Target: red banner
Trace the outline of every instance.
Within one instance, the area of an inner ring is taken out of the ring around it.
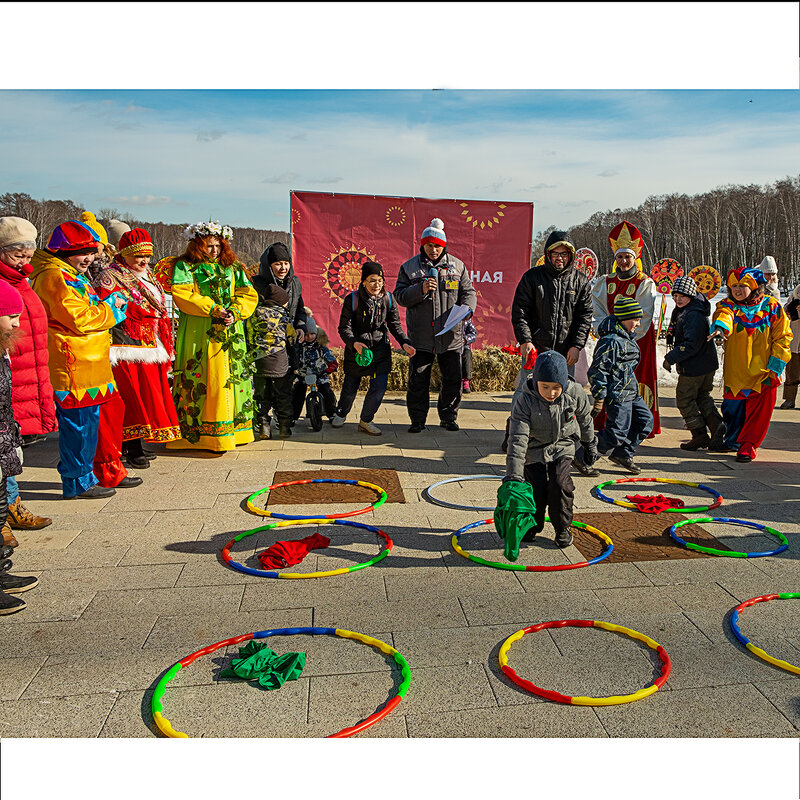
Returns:
[[[337,330],[342,300],[359,286],[362,262],[373,260],[383,265],[387,288],[393,291],[400,266],[419,252],[421,233],[436,216],[444,221],[449,253],[464,262],[478,295],[478,302],[474,320],[478,333],[477,348],[488,345],[507,345],[515,341],[510,319],[513,296],[520,278],[530,264],[533,203],[476,201],[304,192],[291,192],[291,226],[294,271],[301,281],[304,300],[335,345],[342,345]],[[401,308],[401,319],[405,329],[405,314]]]

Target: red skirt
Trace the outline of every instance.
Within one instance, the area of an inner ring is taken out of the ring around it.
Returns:
[[[152,442],[166,442],[180,439],[181,435],[176,412],[167,377],[168,364],[129,362],[122,362],[112,367],[119,392],[124,402],[125,410],[123,425],[123,442],[139,438]]]

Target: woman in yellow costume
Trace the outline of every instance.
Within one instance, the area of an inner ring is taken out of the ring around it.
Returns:
[[[175,262],[170,283],[173,300],[180,311],[178,325],[172,389],[183,439],[167,443],[169,449],[193,448],[220,451],[231,450],[254,439],[252,425],[253,404],[250,365],[248,361],[242,322],[253,314],[259,298],[230,246],[231,229],[215,221],[188,226],[183,233],[189,241],[185,252]]]

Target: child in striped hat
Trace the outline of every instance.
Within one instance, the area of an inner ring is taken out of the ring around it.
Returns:
[[[588,375],[594,403],[592,415],[596,416],[605,406],[606,416],[605,426],[598,432],[598,452],[631,474],[638,474],[642,471],[633,461],[634,450],[651,433],[653,426],[653,415],[639,392],[639,385],[635,372],[640,356],[634,333],[641,323],[643,312],[641,305],[632,297],[617,296],[614,301],[612,314],[606,317],[599,326],[599,338]]]

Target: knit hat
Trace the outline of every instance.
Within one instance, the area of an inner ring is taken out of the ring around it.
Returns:
[[[263,292],[264,300],[273,302],[278,305],[283,305],[289,303],[289,295],[287,291],[276,284],[272,283],[266,286]]]
[[[9,216],[7,217],[0,217],[0,249],[18,244],[20,245],[33,243],[35,247],[37,236],[37,230],[33,224],[22,218]]]
[[[152,256],[153,252],[153,247],[151,238],[147,231],[141,228],[136,228],[131,231],[124,233],[119,240],[119,255],[124,257],[143,256]]]
[[[104,245],[104,246],[108,244],[108,237],[106,232],[102,225],[97,220],[94,214],[85,210],[81,215],[80,222],[89,227],[99,238],[100,243]]]
[[[695,297],[697,293],[697,287],[693,279],[688,276],[680,276],[674,281],[671,292],[673,294],[681,294],[690,297]]]
[[[11,316],[21,314],[23,307],[23,301],[21,296],[17,289],[4,280],[0,280],[0,316]]]
[[[121,237],[124,233],[128,232],[132,229],[128,224],[117,219],[113,219],[108,222],[106,228],[109,242],[116,245],[120,241]]]
[[[383,278],[383,268],[379,263],[372,261],[367,261],[363,263],[361,273],[361,283],[368,277],[372,275],[377,275]]]
[[[760,284],[766,284],[766,279],[764,274],[760,268],[743,266],[732,270],[728,273],[726,284],[729,288],[739,285],[743,285],[748,287],[754,292],[758,290]]]
[[[287,247],[282,243],[278,242],[270,246],[266,252],[266,261],[269,266],[276,262],[281,261],[285,261],[291,263],[291,256]]]
[[[768,254],[763,260],[759,266],[762,272],[766,275],[773,274],[777,274],[778,270],[776,262],[774,257]]]
[[[624,220],[613,228],[609,235],[609,243],[615,256],[619,252],[628,252],[635,256],[637,259],[641,257],[643,246],[643,241],[640,231],[630,222]]]
[[[547,350],[542,352],[538,353],[534,366],[532,374],[532,378],[534,382],[551,382],[560,384],[563,390],[566,390],[569,378],[568,373],[567,361],[564,356],[554,350]]]
[[[643,317],[643,310],[640,304],[633,298],[622,296],[617,296],[614,301],[613,308],[613,315],[620,321],[639,318]]]
[[[444,247],[447,245],[447,241],[444,229],[444,222],[438,218],[434,218],[426,229],[422,232],[421,245],[432,244]]]
[[[92,252],[96,252],[99,238],[88,226],[76,221],[68,221],[56,227],[50,237],[47,244],[46,249],[52,252],[65,252],[69,255],[78,255]]]

